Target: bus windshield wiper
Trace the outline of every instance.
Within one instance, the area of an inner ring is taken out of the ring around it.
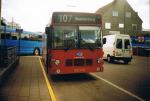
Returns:
[[[88,45],[86,46],[90,49],[89,50],[93,51],[94,50],[85,40],[81,39],[81,41],[83,41],[85,45]]]
[[[66,41],[64,46],[65,46],[64,50],[67,51],[72,47],[73,47],[74,44],[75,46],[74,42],[75,44],[75,40],[64,40]]]

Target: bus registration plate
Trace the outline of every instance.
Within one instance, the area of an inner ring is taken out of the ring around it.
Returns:
[[[81,69],[74,69],[74,72],[85,72],[85,69],[83,68]]]

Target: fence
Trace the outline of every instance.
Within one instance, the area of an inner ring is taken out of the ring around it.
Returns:
[[[0,68],[2,68],[6,67],[11,64],[15,62],[17,58],[17,47],[12,47],[4,46],[0,46]]]
[[[133,55],[143,56],[147,56],[150,57],[150,48],[146,48],[138,47],[133,47]]]

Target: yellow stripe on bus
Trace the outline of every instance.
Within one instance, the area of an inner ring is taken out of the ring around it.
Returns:
[[[51,97],[51,99],[52,101],[56,101],[56,98],[53,91],[49,81],[47,77],[43,66],[41,62],[40,57],[39,59],[40,63],[43,74],[48,88],[49,93]]]

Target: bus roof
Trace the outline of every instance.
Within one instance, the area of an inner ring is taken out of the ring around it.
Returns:
[[[16,28],[12,28],[7,26],[6,27],[2,26],[0,28],[0,32],[7,33],[15,33],[16,32]],[[42,33],[38,32],[34,32],[23,30],[23,34],[33,34],[42,35]]]
[[[0,29],[1,32],[11,33],[12,31],[13,33],[16,32],[16,29],[14,28],[1,26]]]
[[[33,32],[27,31],[23,31],[23,34],[31,34],[42,35],[42,33],[38,32]]]
[[[53,12],[52,19],[52,24],[55,25],[92,25],[101,26],[101,15],[94,13],[90,13],[74,12]]]

